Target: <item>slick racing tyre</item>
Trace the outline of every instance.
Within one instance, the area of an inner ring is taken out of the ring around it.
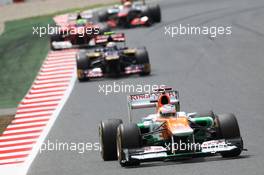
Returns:
[[[142,72],[140,72],[140,76],[143,76],[150,75],[151,71],[151,67],[149,59],[148,53],[145,47],[141,48],[138,48],[136,53],[135,55],[137,62],[137,64],[141,65],[145,66],[144,67]]]
[[[116,142],[117,128],[121,123],[122,125],[122,120],[120,119],[111,119],[102,121],[101,122],[99,126],[99,134],[101,149],[101,156],[104,161],[118,160],[117,159],[117,149]]]
[[[221,139],[225,139],[226,141],[231,143],[237,146],[238,148],[234,150],[228,151],[221,153],[222,157],[235,157],[240,155],[243,148],[243,141],[241,137],[240,132],[239,126],[236,117],[232,114],[222,114],[216,116],[216,120],[218,127],[218,137]]]
[[[107,32],[111,31],[111,28],[107,25],[102,23],[100,24],[99,25],[100,29],[99,27],[99,33],[100,35],[104,35],[105,32]]]
[[[109,15],[107,11],[102,11],[98,13],[98,21],[101,22],[106,22],[108,19],[108,15]]]
[[[117,135],[116,139],[117,145],[117,150],[118,160],[120,164],[122,167],[129,166],[137,166],[141,163],[139,161],[131,160],[125,160],[125,155],[123,150],[126,149],[134,149],[139,148],[142,146],[140,129],[138,128],[137,124],[130,124],[126,125],[120,124],[117,130]]]
[[[156,5],[150,6],[148,10],[149,12],[149,14],[152,19],[152,21],[157,23],[161,22],[161,10],[159,5],[158,4]]]
[[[84,71],[89,69],[90,64],[90,60],[87,56],[85,51],[80,51],[77,55],[76,59],[77,69],[77,73],[78,79],[80,82],[84,81],[88,81],[89,79],[90,78],[86,77]]]
[[[63,39],[62,35],[58,34],[54,34],[50,35],[50,46],[51,50],[59,50],[55,48],[54,48],[52,43],[54,42],[58,42],[63,41]]]

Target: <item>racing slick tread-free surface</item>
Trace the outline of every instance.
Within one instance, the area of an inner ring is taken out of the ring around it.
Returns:
[[[101,151],[102,156],[105,161],[113,160],[117,160],[117,149],[116,140],[117,130],[118,126],[122,123],[122,120],[118,119],[111,119],[107,120],[104,120],[100,122],[99,129],[99,135],[101,140],[100,142],[102,146],[101,145],[102,153]]]

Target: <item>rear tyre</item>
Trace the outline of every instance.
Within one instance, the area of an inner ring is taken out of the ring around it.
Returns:
[[[90,59],[87,57],[86,52],[80,51],[76,57],[77,71],[78,80],[81,82],[86,81],[90,80],[89,79],[85,74],[84,70],[85,71],[87,71],[89,69],[90,63]]]
[[[108,25],[104,24],[102,24],[100,25],[99,34],[103,35],[106,31],[107,32],[111,31],[111,29]]]
[[[149,56],[147,51],[145,47],[137,49],[137,51],[135,57],[136,55],[137,64],[145,66],[143,67],[143,71],[139,73],[141,74],[138,75],[142,76],[145,76],[150,75],[151,71],[151,67],[149,59]]]
[[[120,119],[108,119],[110,120],[101,121],[100,125],[99,126],[99,134],[101,149],[101,156],[104,161],[106,161],[117,160],[117,149],[116,142],[117,128],[121,123],[122,125],[122,120]]]
[[[99,23],[100,22],[104,22],[108,20],[108,12],[106,11],[101,11],[100,13],[99,11],[98,18]]]
[[[221,153],[222,157],[235,157],[240,155],[242,151],[243,147],[243,141],[241,137],[238,123],[236,118],[235,115],[231,114],[222,114],[216,116],[217,126],[218,124],[218,137],[221,139],[225,139],[238,147],[239,148],[229,151],[228,151]]]
[[[159,5],[157,4],[158,5],[150,6],[149,8],[149,12],[153,22],[157,22],[157,23],[161,22],[161,9]]]
[[[119,162],[122,167],[131,166],[136,166],[140,165],[140,162],[135,160],[126,160],[125,155],[123,149],[134,149],[139,148],[142,146],[140,129],[138,127],[136,124],[132,124],[126,125],[120,124],[117,130],[117,138],[116,136],[117,144],[117,153]]]

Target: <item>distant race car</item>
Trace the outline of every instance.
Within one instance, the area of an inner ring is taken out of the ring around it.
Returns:
[[[104,11],[99,12],[98,16],[98,20],[101,22],[107,22],[108,25],[112,28],[120,27],[123,28],[127,28],[139,26],[149,26],[153,24],[153,23],[157,23],[161,22],[161,10],[159,5],[157,3],[156,5],[152,4],[148,5],[143,1],[134,1],[136,2],[124,0],[126,1],[121,1],[122,3],[121,5],[117,5],[110,8]]]
[[[66,49],[71,48],[80,48],[84,47],[93,46],[94,44],[94,40],[95,36],[102,34],[111,30],[108,26],[102,23],[95,22],[91,13],[81,13],[77,12],[79,13],[69,14],[67,17],[66,22],[60,23],[56,26],[57,30],[54,31],[50,36],[50,46],[52,50]]]
[[[126,47],[125,42],[125,37],[124,33],[116,33],[111,32],[109,33],[105,33],[105,35],[100,35],[95,37],[95,41],[96,45],[102,46],[92,51],[90,50],[80,50],[76,57],[77,67],[77,71],[78,79],[81,81],[89,80],[94,78],[107,77],[105,76],[112,77],[118,77],[122,75],[138,74],[142,76],[149,75],[151,71],[151,67],[149,59],[148,53],[145,47],[137,48],[130,48]]]
[[[139,94],[128,96],[129,118],[130,124],[123,124],[122,119],[112,119],[101,121],[99,128],[99,132],[101,147],[101,156],[104,161],[114,160],[118,160],[121,166],[133,166],[138,165],[142,162],[166,160],[173,160],[205,156],[210,156],[219,154],[223,157],[235,157],[240,155],[243,149],[243,143],[236,117],[232,114],[225,114],[215,115],[212,111],[204,113],[190,113],[180,112],[180,104],[177,91],[175,91],[170,88],[161,88],[149,94]],[[149,108],[156,107],[156,113],[146,116],[137,124],[132,122],[131,111],[133,109]]]

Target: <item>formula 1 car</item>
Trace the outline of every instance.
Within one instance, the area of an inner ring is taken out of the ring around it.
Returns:
[[[123,28],[127,28],[139,26],[149,26],[153,24],[154,23],[159,23],[161,20],[161,10],[159,5],[146,5],[145,1],[141,2],[137,2],[125,1],[122,5],[118,5],[110,8],[105,11],[103,11],[99,12],[98,16],[98,20],[101,22],[107,22],[108,25],[112,28],[120,27]]]
[[[145,47],[139,48],[130,48],[126,47],[125,41],[125,37],[124,33],[116,33],[110,32],[103,35],[96,36],[95,41],[96,45],[100,45],[102,46],[92,51],[88,50],[82,50],[78,53],[76,58],[77,64],[77,71],[78,79],[81,81],[89,80],[95,78],[106,77],[104,76],[113,77],[118,77],[122,75],[138,74],[141,76],[149,75],[151,71],[151,67],[150,65],[148,53]],[[118,46],[119,43],[123,46]]]
[[[212,111],[204,113],[190,113],[180,112],[180,104],[177,91],[175,91],[170,88],[163,88],[155,91],[149,94],[141,94],[131,95],[128,97],[129,117],[130,124],[123,124],[122,119],[113,119],[101,121],[99,128],[99,132],[101,147],[101,155],[104,161],[113,160],[118,160],[121,166],[134,166],[138,165],[142,162],[166,160],[174,160],[205,156],[211,156],[219,154],[223,157],[234,157],[239,156],[243,149],[243,141],[241,137],[239,127],[236,118],[233,114],[225,114],[215,115]],[[132,122],[131,111],[133,109],[149,108],[150,107],[156,107],[156,113],[146,116],[137,124]]]
[[[86,13],[79,13],[69,14],[66,17],[66,21],[61,22],[60,20],[54,21],[57,23],[56,30],[51,34],[50,39],[50,45],[52,50],[66,49],[71,48],[80,48],[94,45],[94,38],[98,35],[111,30],[107,25],[100,23],[94,22],[92,14]]]

